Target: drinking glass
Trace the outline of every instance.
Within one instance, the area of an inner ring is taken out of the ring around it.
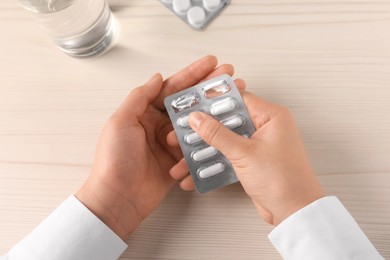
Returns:
[[[93,56],[104,53],[112,44],[116,35],[117,29],[116,21],[110,10],[106,0],[19,0],[25,9],[31,12],[32,16],[41,26],[57,45],[63,51],[69,55],[76,57],[86,57]]]

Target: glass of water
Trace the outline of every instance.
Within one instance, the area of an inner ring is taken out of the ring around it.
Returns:
[[[116,22],[106,1],[107,0],[19,0],[24,7],[31,12],[33,16],[58,46],[61,50],[70,55],[76,57],[86,57],[93,56],[104,53],[111,45],[116,35],[117,27]]]

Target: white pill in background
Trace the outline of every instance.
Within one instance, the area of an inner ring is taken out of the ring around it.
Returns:
[[[235,109],[236,105],[236,104],[234,100],[230,98],[226,98],[211,105],[210,109],[210,113],[213,115],[217,115],[221,114],[226,113]]]
[[[177,125],[179,125],[181,127],[185,128],[189,126],[189,120],[188,122],[189,116],[188,114],[187,116],[183,116],[178,119],[177,120]]]
[[[186,138],[184,138],[187,144],[194,144],[199,142],[202,141],[201,137],[195,132],[190,134],[189,134],[184,137]]]
[[[205,10],[202,8],[198,6],[194,6],[196,7],[193,7],[188,11],[187,16],[188,20],[192,25],[196,26],[200,24],[205,20],[206,16]]]
[[[176,13],[183,15],[187,12],[187,10],[191,8],[191,1],[189,0],[173,0],[173,8]]]
[[[162,0],[163,3],[170,4],[174,1],[172,0]]]
[[[210,146],[208,147],[203,149],[195,152],[192,155],[193,160],[197,161],[198,162],[204,160],[213,156],[217,154],[218,152],[218,150],[212,146]]]
[[[213,165],[203,169],[198,172],[199,177],[203,179],[206,178],[208,178],[215,175],[220,173],[224,171],[225,167],[223,163],[220,162]]]
[[[243,125],[243,121],[241,117],[235,117],[233,118],[232,118],[222,122],[222,124],[229,128],[230,129],[234,129],[239,127]]]
[[[222,0],[203,0],[203,4],[206,9],[206,10],[210,11],[214,11],[214,10],[218,9],[219,5],[220,7],[221,1]]]

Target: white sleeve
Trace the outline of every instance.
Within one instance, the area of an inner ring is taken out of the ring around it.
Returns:
[[[2,259],[11,260],[50,260],[48,259],[69,260],[87,259],[106,260],[117,259],[123,253],[127,246],[119,237],[98,218],[92,213],[74,196],[70,196],[27,236],[13,247]]]
[[[378,252],[340,201],[334,196],[322,198],[312,203],[293,214],[281,223],[269,234],[269,238],[274,246],[279,252],[284,259],[293,260],[297,259],[302,260],[308,259],[325,260],[337,260],[341,259],[346,260],[351,259],[358,260],[369,260],[384,259]]]

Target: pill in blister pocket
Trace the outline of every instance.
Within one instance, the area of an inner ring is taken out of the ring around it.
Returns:
[[[243,121],[241,117],[237,116],[238,117],[234,117],[230,119],[226,120],[222,122],[223,124],[224,125],[230,129],[234,129],[239,127],[243,125]]]
[[[192,154],[192,158],[196,161],[201,161],[209,158],[217,154],[218,152],[218,150],[212,146],[210,146],[208,147],[203,149],[195,152]]]
[[[177,120],[177,124],[181,127],[185,128],[189,126],[189,120],[188,122],[189,116],[188,114],[187,116],[183,116],[181,117]]]
[[[203,0],[203,4],[206,9],[206,10],[211,11],[215,10],[216,9],[220,6],[221,2],[221,0]]]
[[[190,144],[194,144],[199,142],[203,140],[201,138],[196,132],[189,134],[185,136],[185,139],[186,143]]]
[[[173,8],[175,12],[181,14],[185,14],[187,10],[191,8],[191,1],[189,0],[173,0]]]
[[[194,29],[198,30],[202,30],[223,10],[230,2],[230,0],[160,0],[162,4],[172,11],[177,16]]]
[[[219,162],[211,166],[201,169],[198,174],[200,178],[205,179],[203,178],[208,178],[212,176],[216,175],[224,171],[225,167],[223,163]]]
[[[192,25],[196,26],[200,24],[205,20],[206,16],[205,10],[202,8],[198,6],[194,6],[196,7],[193,7],[188,11],[187,16],[188,20]]]
[[[210,113],[213,115],[218,115],[232,111],[236,106],[236,104],[234,100],[230,98],[226,98],[211,105],[210,109]]]

